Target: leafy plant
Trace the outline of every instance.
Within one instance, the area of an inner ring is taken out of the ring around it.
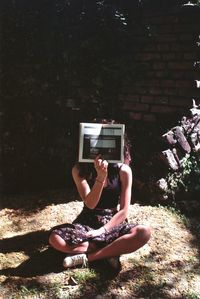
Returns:
[[[166,179],[167,185],[166,191],[167,195],[172,196],[173,199],[177,193],[178,192],[182,191],[187,192],[193,192],[200,191],[200,164],[194,155],[190,155],[188,154],[183,158],[182,163],[182,167],[178,170],[174,172],[170,171],[167,175]]]

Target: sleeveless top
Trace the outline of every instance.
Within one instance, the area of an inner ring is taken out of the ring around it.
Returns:
[[[107,186],[103,188],[102,192],[101,197],[95,209],[111,209],[116,208],[119,202],[120,194],[121,190],[121,186],[119,174],[121,167],[119,167],[118,170],[118,175],[111,180],[108,180]]]

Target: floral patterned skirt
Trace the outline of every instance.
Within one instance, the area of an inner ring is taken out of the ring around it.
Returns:
[[[101,234],[101,235],[94,237],[87,237],[86,234],[89,230],[97,229],[106,224],[114,215],[117,211],[112,210],[108,209],[98,210],[94,209],[94,210],[89,209],[85,206],[82,211],[79,215],[73,222],[72,224],[66,223],[52,228],[51,232],[55,233],[65,240],[67,244],[72,245],[76,245],[81,243],[85,241],[95,242],[96,245],[100,246],[104,246],[112,242],[123,235],[129,233],[131,229],[138,224],[130,224],[127,220],[122,223],[117,225],[107,232]]]

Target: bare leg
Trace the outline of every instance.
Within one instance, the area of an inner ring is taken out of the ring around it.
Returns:
[[[121,255],[122,254],[130,253],[135,251],[147,243],[150,238],[151,233],[149,228],[141,225],[139,225],[131,229],[130,233],[123,236],[117,239],[107,246],[92,252],[88,254],[88,260],[90,261],[117,256]]]
[[[96,249],[96,245],[88,242],[84,242],[78,245],[70,246],[58,235],[54,233],[53,232],[50,236],[49,241],[50,245],[55,249],[62,252],[72,254],[84,253],[89,252]]]
[[[50,234],[49,242],[52,246],[54,248],[59,251],[71,254],[88,253],[88,260],[90,261],[117,256],[123,254],[130,253],[135,251],[147,243],[150,237],[150,229],[147,227],[141,225],[137,225],[137,226],[131,229],[130,233],[122,236],[114,241],[110,244],[100,249],[96,249],[96,246],[91,243],[87,242],[82,243],[78,245],[72,246],[67,245],[65,241],[58,235],[54,233]]]

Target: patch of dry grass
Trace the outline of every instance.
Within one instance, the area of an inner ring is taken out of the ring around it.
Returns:
[[[66,222],[71,222],[81,210],[83,205],[75,196],[70,197],[71,201],[67,200],[61,193],[49,193],[48,195],[40,196],[23,197],[23,204],[20,208],[16,208],[20,198],[12,198],[14,202],[3,209],[0,216],[1,236],[0,246],[2,250],[0,256],[1,272],[0,270],[1,294],[0,298],[6,299],[23,298],[71,298],[94,298],[98,299],[105,298],[149,298],[156,299],[160,298],[173,299],[183,298],[188,299],[200,299],[200,243],[198,238],[200,229],[198,221],[194,219],[187,219],[172,209],[168,209],[163,207],[143,206],[136,204],[131,205],[129,221],[150,225],[152,229],[152,237],[148,244],[136,252],[121,257],[122,271],[115,277],[103,261],[91,268],[79,268],[63,271],[62,266],[63,255],[55,252],[47,247],[48,231],[52,226]]]

